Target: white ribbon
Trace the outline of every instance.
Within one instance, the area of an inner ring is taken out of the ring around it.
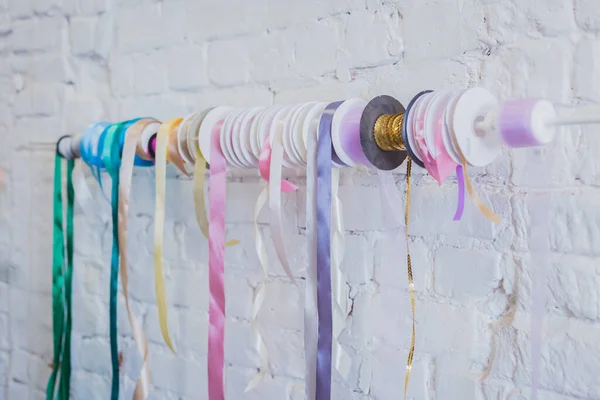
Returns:
[[[269,370],[269,362],[268,351],[264,340],[256,323],[257,317],[266,296],[266,291],[269,267],[268,260],[268,254],[258,224],[258,218],[261,211],[264,207],[267,201],[269,184],[267,185],[260,194],[257,200],[254,213],[254,230],[256,251],[263,271],[263,281],[253,300],[251,325],[256,342],[256,347],[258,351],[261,362],[259,371],[249,383],[244,392],[252,391],[265,377]]]
[[[270,223],[273,243],[280,262],[291,281],[297,285],[290,266],[284,241],[283,226],[281,212],[281,191],[283,152],[282,137],[283,125],[283,121],[279,120],[274,123],[277,124],[275,133],[272,137],[272,149],[270,169],[269,186],[269,193]]]
[[[345,327],[347,315],[347,302],[349,290],[340,268],[344,257],[345,249],[345,240],[343,223],[342,208],[341,202],[339,198],[339,169],[334,168],[332,171],[332,226],[333,224],[331,243],[332,290],[333,306],[333,361],[335,367],[345,381],[350,373],[352,360],[349,354],[338,342],[339,337]]]
[[[307,185],[306,216],[308,263],[306,272],[305,295],[304,326],[305,380],[305,398],[308,400],[314,400],[316,396],[316,372],[318,345],[317,339],[318,335],[317,292],[317,272],[316,201],[317,171],[316,165],[317,147],[317,130],[311,130],[307,138]]]

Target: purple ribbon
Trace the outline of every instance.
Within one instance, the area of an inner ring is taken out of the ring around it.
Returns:
[[[332,200],[332,159],[333,153],[331,135],[331,128],[334,112],[343,102],[336,102],[328,105],[321,116],[318,131],[316,208],[317,218],[317,297],[318,319],[317,365],[316,388],[316,400],[331,400],[332,355],[332,298],[331,275],[331,246],[330,239]]]
[[[373,166],[364,153],[360,140],[360,123],[365,106],[357,106],[350,110],[346,115],[341,122],[341,132],[340,139],[342,147],[344,150],[353,161],[359,164],[372,168]]]
[[[462,218],[464,210],[465,198],[465,181],[464,176],[463,169],[462,165],[457,165],[456,170],[456,174],[458,182],[458,200],[457,209],[455,215],[453,219],[454,221],[458,221]]]

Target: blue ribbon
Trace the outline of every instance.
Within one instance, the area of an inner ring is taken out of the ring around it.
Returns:
[[[332,200],[332,158],[333,152],[331,136],[331,127],[334,113],[343,102],[336,102],[328,105],[321,116],[318,131],[316,208],[317,218],[317,292],[318,326],[316,394],[316,400],[331,400],[332,355],[332,298],[331,275],[331,246],[330,239]]]

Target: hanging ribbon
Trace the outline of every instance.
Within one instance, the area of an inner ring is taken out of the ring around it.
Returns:
[[[125,134],[119,178],[120,183],[119,188],[119,205],[118,209],[120,270],[126,309],[131,327],[134,340],[139,353],[142,358],[142,366],[133,397],[134,400],[142,400],[148,397],[150,385],[150,374],[148,356],[148,344],[146,336],[141,325],[134,314],[131,309],[128,295],[127,248],[127,219],[130,193],[134,162],[137,153],[140,158],[145,156],[139,144],[141,136],[143,131],[148,125],[157,121],[150,119],[145,119],[137,122],[130,127]]]
[[[254,335],[259,356],[261,361],[259,371],[248,384],[245,390],[246,393],[259,385],[266,376],[269,371],[269,360],[268,349],[257,325],[257,318],[260,310],[265,300],[269,269],[268,259],[268,255],[258,223],[258,218],[261,211],[264,207],[268,198],[268,184],[260,194],[257,200],[254,212],[254,231],[256,251],[263,271],[263,281],[255,296],[253,301],[251,326]]]
[[[333,354],[334,366],[345,381],[350,373],[352,360],[349,354],[338,342],[339,337],[345,327],[347,314],[348,287],[343,277],[341,270],[341,265],[344,257],[345,247],[345,240],[342,210],[342,204],[339,197],[339,169],[332,169],[332,222],[333,226],[331,244],[331,254],[332,266],[331,270],[332,278],[332,295],[334,300],[333,315]]]
[[[406,182],[406,198],[405,221],[405,234],[407,254],[407,269],[409,288],[409,293],[411,302],[412,320],[411,343],[408,356],[406,370],[404,392],[404,399],[406,400],[409,381],[411,373],[416,341],[415,318],[416,303],[414,286],[412,266],[409,248],[409,220],[410,216],[411,186],[411,180],[412,160],[409,156],[407,159]]]
[[[281,191],[294,191],[298,187],[282,180],[283,148],[282,139],[283,126],[284,122],[281,118],[273,122],[277,124],[272,148],[268,139],[266,141],[264,151],[259,160],[259,165],[262,175],[266,168],[262,160],[267,159],[270,151],[269,174],[269,194],[268,198],[270,213],[270,224],[273,243],[280,262],[283,267],[286,274],[292,283],[296,283],[289,261],[284,241],[283,226],[281,208]]]
[[[109,304],[111,361],[112,370],[111,400],[119,400],[120,381],[117,322],[117,302],[118,286],[119,264],[119,218],[118,214],[119,202],[119,172],[121,160],[120,152],[121,148],[120,144],[121,136],[124,132],[132,123],[132,121],[128,121],[112,125],[105,131],[105,137],[103,141],[102,159],[105,167],[109,174],[112,180],[111,196],[112,218],[112,231],[113,235],[111,263],[110,282]]]
[[[317,227],[317,294],[318,316],[318,350],[317,357],[316,400],[330,400],[331,396],[332,338],[332,309],[331,276],[331,240],[330,236],[331,228],[332,196],[332,155],[331,126],[334,113],[342,102],[336,102],[327,106],[322,115],[319,125],[319,130],[317,156],[317,180],[316,203]]]
[[[157,136],[155,155],[156,190],[155,219],[154,244],[155,287],[157,298],[157,305],[159,317],[159,322],[162,335],[165,342],[174,354],[175,352],[169,333],[168,326],[168,317],[166,295],[162,261],[163,251],[163,242],[165,210],[166,171],[167,155],[167,147],[170,135],[181,122],[183,118],[176,118],[165,122],[160,126]]]
[[[111,124],[104,122],[100,122],[89,127],[84,133],[80,142],[80,155],[81,157],[91,169],[92,173],[98,182],[103,195],[109,202],[109,200],[104,190],[101,171],[104,167],[102,157],[103,145],[107,129]]]
[[[307,147],[307,189],[306,212],[308,259],[306,275],[304,324],[305,382],[305,399],[310,400],[315,399],[316,394],[317,356],[318,321],[317,308],[317,260],[316,209],[317,165],[317,143],[318,139],[317,135],[309,132]]]
[[[455,135],[451,134],[450,136],[452,140],[454,147],[457,151],[461,164],[463,170],[465,183],[466,185],[467,191],[471,200],[482,215],[487,219],[497,224],[499,224],[501,220],[501,217],[493,212],[492,210],[485,205],[477,193],[474,189],[469,178],[467,167],[467,162],[457,141]]]
[[[209,289],[210,293],[209,316],[208,349],[208,388],[209,400],[224,400],[224,345],[225,311],[224,264],[225,234],[226,184],[226,161],[220,147],[220,132],[224,121],[220,121],[214,127],[211,133],[211,148],[210,152],[211,158],[209,204],[210,209],[209,242]]]
[[[53,283],[52,289],[53,321],[53,369],[48,382],[46,393],[46,400],[55,399],[57,378],[60,371],[60,382],[58,388],[58,400],[68,400],[70,395],[71,357],[72,305],[73,244],[73,223],[74,193],[72,177],[74,165],[74,160],[67,160],[67,172],[66,195],[67,199],[66,216],[66,222],[63,218],[63,201],[62,168],[63,160],[57,149],[55,158],[53,218],[54,222],[53,235],[53,263],[52,267]]]
[[[456,165],[456,173],[458,184],[458,196],[457,209],[455,215],[453,219],[454,221],[458,221],[462,218],[464,210],[465,196],[465,186],[463,169],[463,165]]]

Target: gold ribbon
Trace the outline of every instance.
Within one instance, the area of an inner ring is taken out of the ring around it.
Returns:
[[[168,120],[161,125],[157,134],[155,157],[156,189],[155,220],[154,245],[155,285],[160,327],[163,338],[168,347],[175,353],[169,334],[165,284],[164,281],[162,260],[163,252],[163,241],[165,210],[166,168],[169,137],[182,121],[182,117]]]
[[[406,400],[407,396],[407,391],[412,368],[416,340],[415,319],[416,303],[412,267],[409,246],[409,231],[410,201],[411,193],[410,189],[411,183],[411,179],[412,159],[408,156],[407,159],[406,184],[407,184],[406,195],[405,224],[405,234],[407,253],[407,270],[409,286],[409,292],[411,301],[412,317],[412,324],[411,343],[406,368],[404,392],[404,399]]]
[[[168,161],[174,165],[184,174],[189,177],[189,174],[185,168],[184,162],[179,152],[178,145],[178,128],[181,123],[184,119],[179,118],[174,120],[168,133],[167,157],[167,161]]]
[[[133,400],[142,400],[148,397],[150,386],[150,376],[148,354],[148,344],[146,336],[141,326],[134,313],[131,311],[128,294],[128,282],[126,241],[127,239],[127,219],[133,168],[135,155],[143,152],[139,143],[142,132],[148,125],[157,121],[150,119],[143,119],[132,125],[126,132],[123,149],[120,176],[118,215],[119,249],[120,257],[120,272],[126,309],[131,327],[134,340],[139,353],[143,360],[142,367],[135,389],[133,396]]]

